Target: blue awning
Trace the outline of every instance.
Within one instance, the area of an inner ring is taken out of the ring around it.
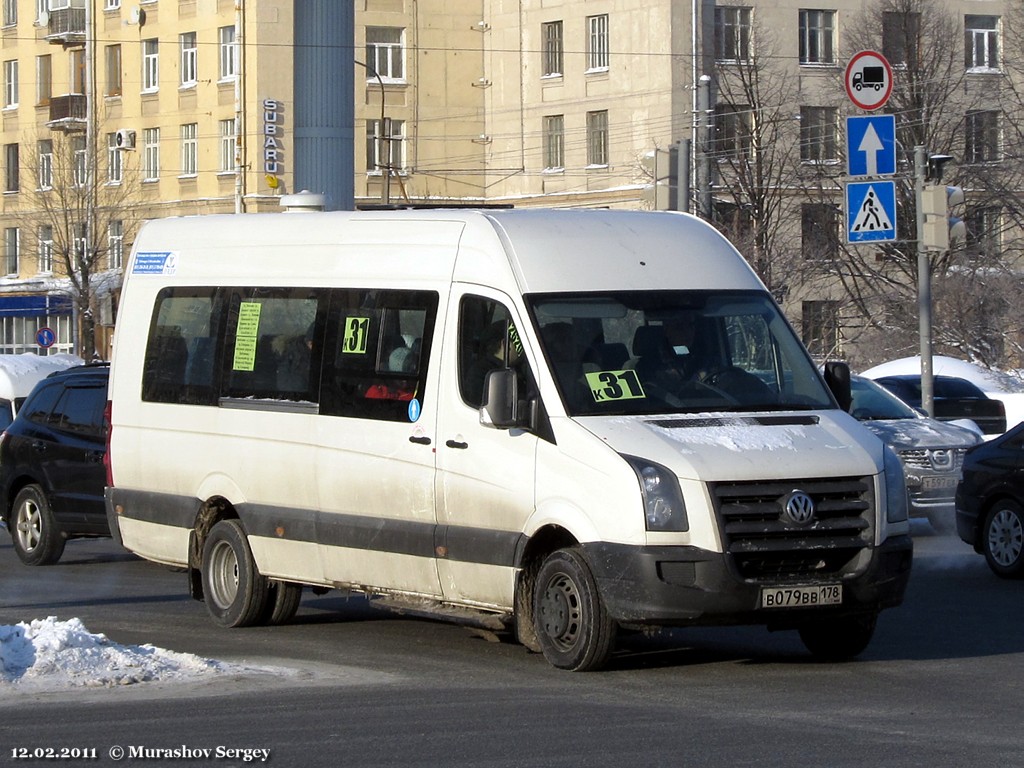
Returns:
[[[72,303],[69,297],[61,295],[21,295],[19,296],[0,296],[0,318],[7,317],[35,317],[51,315],[67,315],[72,313]]]

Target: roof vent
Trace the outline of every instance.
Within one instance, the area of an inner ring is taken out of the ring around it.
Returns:
[[[322,194],[313,193],[308,190],[303,190],[297,193],[288,195],[282,195],[280,199],[280,205],[285,208],[285,212],[311,212],[324,211],[326,204],[326,196]]]

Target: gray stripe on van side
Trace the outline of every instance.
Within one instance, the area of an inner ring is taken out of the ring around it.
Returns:
[[[525,536],[521,533],[460,526],[440,526],[431,522],[409,521],[263,505],[241,504],[236,509],[248,535],[280,539],[433,558],[442,546],[445,560],[514,567],[525,545]],[[188,529],[193,527],[201,502],[193,497],[111,488],[109,492],[111,503],[123,507],[122,517]]]

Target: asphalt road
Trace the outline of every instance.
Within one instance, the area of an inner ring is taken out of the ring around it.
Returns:
[[[283,627],[225,630],[213,626],[202,605],[187,598],[183,574],[133,558],[106,541],[72,541],[58,566],[32,569],[20,565],[5,534],[0,534],[0,626],[49,616],[81,618],[88,629],[125,645],[146,644],[267,670],[196,684],[138,684],[119,688],[36,694],[0,688],[0,765],[34,763],[109,765],[239,766],[254,764],[223,750],[268,749],[271,766],[748,766],[1009,766],[1024,762],[1020,712],[1024,712],[1024,582],[999,581],[963,543],[915,526],[915,565],[905,606],[882,614],[874,642],[858,661],[835,665],[812,663],[795,633],[771,633],[759,628],[699,629],[630,637],[607,671],[585,674],[562,673],[516,644],[492,642],[464,627],[379,612],[357,598],[306,595],[295,622]],[[95,747],[96,760],[27,760],[14,757],[16,747]],[[109,757],[117,748],[190,749],[191,758]]]

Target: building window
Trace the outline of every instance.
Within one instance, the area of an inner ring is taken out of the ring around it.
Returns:
[[[563,21],[555,21],[542,24],[543,50],[543,76],[557,76],[563,74]]]
[[[834,64],[835,10],[810,10],[800,9],[799,14],[799,58],[800,64]]]
[[[43,225],[39,227],[38,236],[38,249],[37,264],[38,272],[42,274],[50,274],[53,270],[53,227],[50,225]]]
[[[36,95],[37,105],[48,105],[52,97],[52,59],[51,54],[36,56]]]
[[[818,359],[824,359],[835,356],[841,351],[839,313],[839,303],[835,301],[825,300],[821,301],[802,301],[802,340],[812,356]]]
[[[107,45],[105,48],[106,85],[105,96],[120,96],[122,92],[121,45]]]
[[[195,176],[197,172],[197,123],[182,124],[180,128],[181,150],[181,173],[185,176]]]
[[[366,56],[371,74],[379,75],[382,80],[404,82],[405,78],[404,61],[403,29],[391,27],[366,27]]]
[[[965,65],[968,70],[999,70],[999,17],[988,15],[966,15],[965,20]]]
[[[104,10],[115,10],[121,7],[121,0],[105,0]]]
[[[4,248],[2,274],[7,275],[17,275],[19,271],[19,250],[20,244],[19,229],[15,227],[4,228]]]
[[[123,151],[117,145],[116,133],[107,133],[107,150],[108,172],[107,179],[109,184],[120,184],[123,178]]]
[[[976,257],[988,259],[999,259],[1002,255],[1002,211],[997,207],[981,207],[969,209],[966,218],[967,239],[966,248],[969,253]]]
[[[236,169],[236,162],[235,158],[236,148],[236,124],[234,119],[219,121],[220,150],[219,155],[219,173],[234,173]]]
[[[734,158],[739,159],[749,157],[752,143],[752,112],[749,105],[739,105],[727,104],[715,106],[713,153],[720,158]]]
[[[72,49],[69,53],[71,72],[71,93],[78,94],[86,94],[86,74],[87,72],[85,51],[83,47],[76,49]]]
[[[155,38],[142,41],[143,56],[142,65],[142,78],[143,92],[152,92],[158,90],[159,84],[159,69],[158,40]]]
[[[4,145],[5,175],[5,181],[4,192],[15,192],[19,191],[20,185],[19,155],[19,146],[16,142]]]
[[[920,12],[885,11],[882,15],[883,40],[882,47],[883,54],[892,66],[905,66],[909,63],[916,63],[918,59],[917,53],[921,30],[921,16]]]
[[[586,116],[587,136],[587,161],[589,166],[608,166],[608,111],[598,111],[588,112]]]
[[[4,62],[4,101],[3,108],[8,109],[17,107],[19,102],[18,79],[18,60],[9,60]]]
[[[829,163],[838,161],[838,126],[837,109],[833,107],[800,107],[800,151],[801,161],[807,163]]]
[[[49,0],[36,0],[36,10],[35,14],[36,24],[39,25],[39,20],[42,18],[44,13],[48,13],[49,9]]]
[[[588,71],[607,70],[609,66],[609,18],[607,14],[587,17],[587,27],[588,31],[586,55]]]
[[[552,115],[543,117],[543,144],[544,166],[546,171],[562,170],[564,166],[564,115]]]
[[[18,17],[17,8],[18,0],[3,0],[3,26],[17,26]]]
[[[89,245],[87,235],[87,226],[85,221],[77,224],[73,225],[73,239],[72,244],[73,252],[73,256],[77,263],[81,264],[86,257],[89,249]]]
[[[390,120],[390,134],[386,136],[382,133],[381,120],[368,120],[366,124],[366,158],[367,172],[379,172],[383,170],[385,156],[391,172],[398,172],[405,168],[405,141],[404,128],[405,122],[401,120]],[[386,149],[382,148],[382,142],[388,145]]]
[[[219,80],[233,80],[236,75],[237,47],[235,41],[235,26],[220,27],[218,31],[219,47]]]
[[[48,190],[52,188],[53,184],[53,147],[52,140],[46,140],[38,141],[39,164],[38,179],[38,186],[40,190]]]
[[[196,32],[187,32],[179,35],[180,51],[180,86],[185,87],[191,87],[197,84],[197,37]]]
[[[74,185],[78,187],[85,187],[89,182],[87,158],[86,141],[84,136],[79,135],[72,138],[70,142],[71,146],[73,162],[72,171],[72,180]]]
[[[143,155],[142,159],[143,169],[143,181],[155,181],[159,180],[160,168],[160,128],[148,128],[143,130]]]
[[[731,7],[715,6],[715,60],[722,62],[748,62],[750,57],[751,19],[752,8],[747,7]]]
[[[1000,156],[1000,145],[999,112],[995,110],[979,110],[967,112],[965,120],[965,135],[966,139],[965,154],[965,162],[972,164],[991,162],[997,161]]]
[[[840,211],[833,205],[825,203],[806,203],[801,205],[801,251],[803,259],[811,261],[831,260],[838,256],[839,237],[841,218]]]
[[[120,220],[112,220],[108,226],[108,269],[121,269],[123,265],[123,251],[124,247],[123,222]]]

